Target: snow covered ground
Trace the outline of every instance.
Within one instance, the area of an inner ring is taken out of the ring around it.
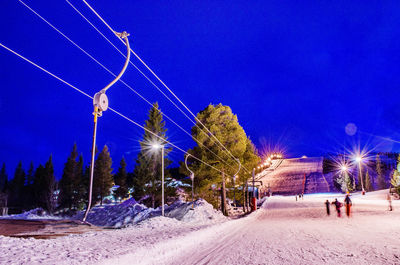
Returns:
[[[0,264],[157,264],[328,264],[400,264],[400,201],[393,201],[394,211],[388,212],[385,192],[371,192],[364,196],[353,195],[354,210],[351,218],[337,218],[333,208],[331,216],[326,216],[324,200],[337,198],[343,201],[343,195],[321,194],[305,195],[304,199],[296,202],[294,197],[273,197],[266,201],[261,209],[247,217],[230,221],[218,217],[209,222],[200,211],[186,211],[194,217],[187,216],[188,220],[163,217],[152,218],[127,228],[99,231],[48,240],[27,239],[0,237]]]

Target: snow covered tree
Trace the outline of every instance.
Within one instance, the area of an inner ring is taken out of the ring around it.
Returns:
[[[378,154],[376,158],[376,167],[377,179],[378,189],[383,189],[387,188],[387,183],[386,185],[385,177],[383,173],[383,170],[381,160],[379,154]]]
[[[353,190],[353,183],[352,179],[347,171],[343,172],[341,172],[335,179],[334,177],[335,185],[335,186],[343,192],[352,192]]]
[[[149,112],[148,118],[145,122],[145,128],[152,132],[145,131],[144,133],[143,140],[140,142],[141,150],[136,160],[133,177],[133,184],[134,190],[133,197],[137,200],[141,200],[148,196],[149,200],[143,201],[149,206],[153,207],[161,201],[161,150],[152,150],[152,144],[156,143],[159,145],[166,145],[161,139],[168,140],[166,133],[165,122],[159,109],[158,103],[155,102]],[[164,147],[164,167],[166,168],[171,162],[167,157],[169,152],[173,149]],[[175,196],[175,189],[174,189],[165,184],[166,192],[166,196]],[[165,179],[168,179],[168,171],[165,171]]]
[[[120,168],[119,168],[117,173],[114,175],[114,179],[115,185],[117,185],[119,186],[115,192],[114,193],[115,198],[120,198],[120,200],[125,198],[128,197],[128,189],[126,184],[127,182],[128,174],[126,170],[126,167],[127,165],[124,157],[123,156],[120,162]]]
[[[106,196],[110,195],[110,190],[114,184],[113,181],[112,170],[111,165],[112,167],[112,160],[109,153],[107,145],[105,145],[95,161],[93,183],[93,198],[92,198],[94,202],[98,202],[102,205],[103,200]]]
[[[374,190],[371,177],[368,170],[366,170],[365,179],[365,190],[368,191],[372,191]]]

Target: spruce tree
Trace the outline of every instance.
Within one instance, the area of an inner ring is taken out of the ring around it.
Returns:
[[[128,197],[128,189],[126,184],[127,182],[128,174],[126,170],[126,167],[127,165],[123,156],[120,162],[120,168],[119,168],[117,173],[114,175],[114,179],[115,185],[117,185],[119,186],[115,192],[114,193],[114,197],[116,198],[120,198],[120,200],[125,198]]]
[[[14,174],[14,177],[11,182],[10,193],[10,205],[19,209],[22,210],[24,206],[24,195],[26,178],[26,174],[23,168],[22,167],[22,162],[19,162]]]
[[[154,150],[150,147],[156,143],[165,146],[165,141],[167,141],[165,122],[159,109],[157,101],[150,110],[148,120],[145,121],[145,128],[152,132],[145,131],[144,133],[143,140],[140,142],[141,150],[137,157],[133,180],[134,192],[133,196],[138,201],[147,195],[150,199],[147,205],[153,207],[160,202],[161,194],[161,150]],[[171,163],[167,156],[171,149],[164,147],[164,166],[165,168]],[[171,192],[171,195],[175,195],[175,191],[171,188],[167,193]],[[165,179],[167,179],[168,172],[165,170]],[[154,136],[153,134],[157,135],[158,137]]]
[[[376,158],[376,168],[378,189],[385,189],[387,186],[383,172],[381,160],[379,154],[378,154]]]
[[[54,209],[55,205],[54,197],[55,183],[54,169],[52,160],[52,156],[50,156],[44,167],[40,165],[36,171],[35,176],[35,192],[37,205],[45,210],[50,213],[52,213]]]
[[[373,186],[371,177],[368,170],[366,170],[365,179],[365,190],[368,191],[373,191]]]
[[[77,175],[77,162],[76,160],[78,156],[77,147],[75,143],[72,150],[65,164],[62,177],[59,183],[59,191],[60,189],[59,198],[59,207],[62,209],[66,208],[70,210],[75,206],[74,203],[76,199],[76,187],[75,183],[77,178],[76,173]]]
[[[88,190],[87,185],[88,187],[88,181],[84,178],[83,161],[83,156],[81,155],[80,154],[77,164],[75,168],[75,178],[73,182],[73,190],[74,194],[73,205],[77,210],[83,209],[88,198],[87,197]]]
[[[112,168],[111,169],[112,164],[112,160],[106,144],[103,149],[99,154],[95,162],[94,172],[93,187],[93,201],[98,202],[102,205],[103,200],[106,196],[110,195],[110,190],[113,185]]]
[[[8,176],[6,172],[6,166],[4,162],[0,171],[0,192],[1,192],[5,193],[7,188],[8,178]]]
[[[34,192],[34,175],[35,171],[33,162],[31,162],[27,175],[26,180],[25,192],[24,208],[26,209],[30,209],[34,208],[34,201],[35,197]]]

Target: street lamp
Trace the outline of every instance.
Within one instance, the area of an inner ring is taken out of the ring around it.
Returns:
[[[194,172],[190,170],[187,164],[187,160],[190,155],[191,154],[187,154],[186,158],[185,159],[185,165],[187,169],[190,173],[190,177],[192,182],[192,209],[194,209]]]
[[[359,170],[359,174],[361,183],[362,191],[362,195],[365,195],[364,185],[363,184],[363,179],[362,174],[361,163],[363,160],[363,158],[359,155],[357,155],[355,159],[355,160],[358,164]]]
[[[156,143],[155,143],[151,145],[153,149],[154,149],[156,150],[161,149],[161,166],[162,174],[161,172],[162,182],[161,181],[162,188],[162,216],[164,216],[164,182],[164,145]]]
[[[238,171],[234,174],[233,179],[233,185],[234,199],[233,199],[235,207],[236,207],[236,203],[235,192],[235,181],[237,176],[240,171],[241,167],[241,163],[239,159],[236,159],[239,165]]]

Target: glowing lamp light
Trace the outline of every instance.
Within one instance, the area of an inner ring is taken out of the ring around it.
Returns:
[[[358,164],[359,163],[362,161],[362,157],[360,156],[356,156],[355,160]]]
[[[157,143],[156,143],[154,144],[153,144],[150,146],[154,149],[159,149],[163,147],[159,144]]]
[[[345,172],[346,170],[347,172],[348,168],[346,165],[342,165],[341,167],[341,171]]]

